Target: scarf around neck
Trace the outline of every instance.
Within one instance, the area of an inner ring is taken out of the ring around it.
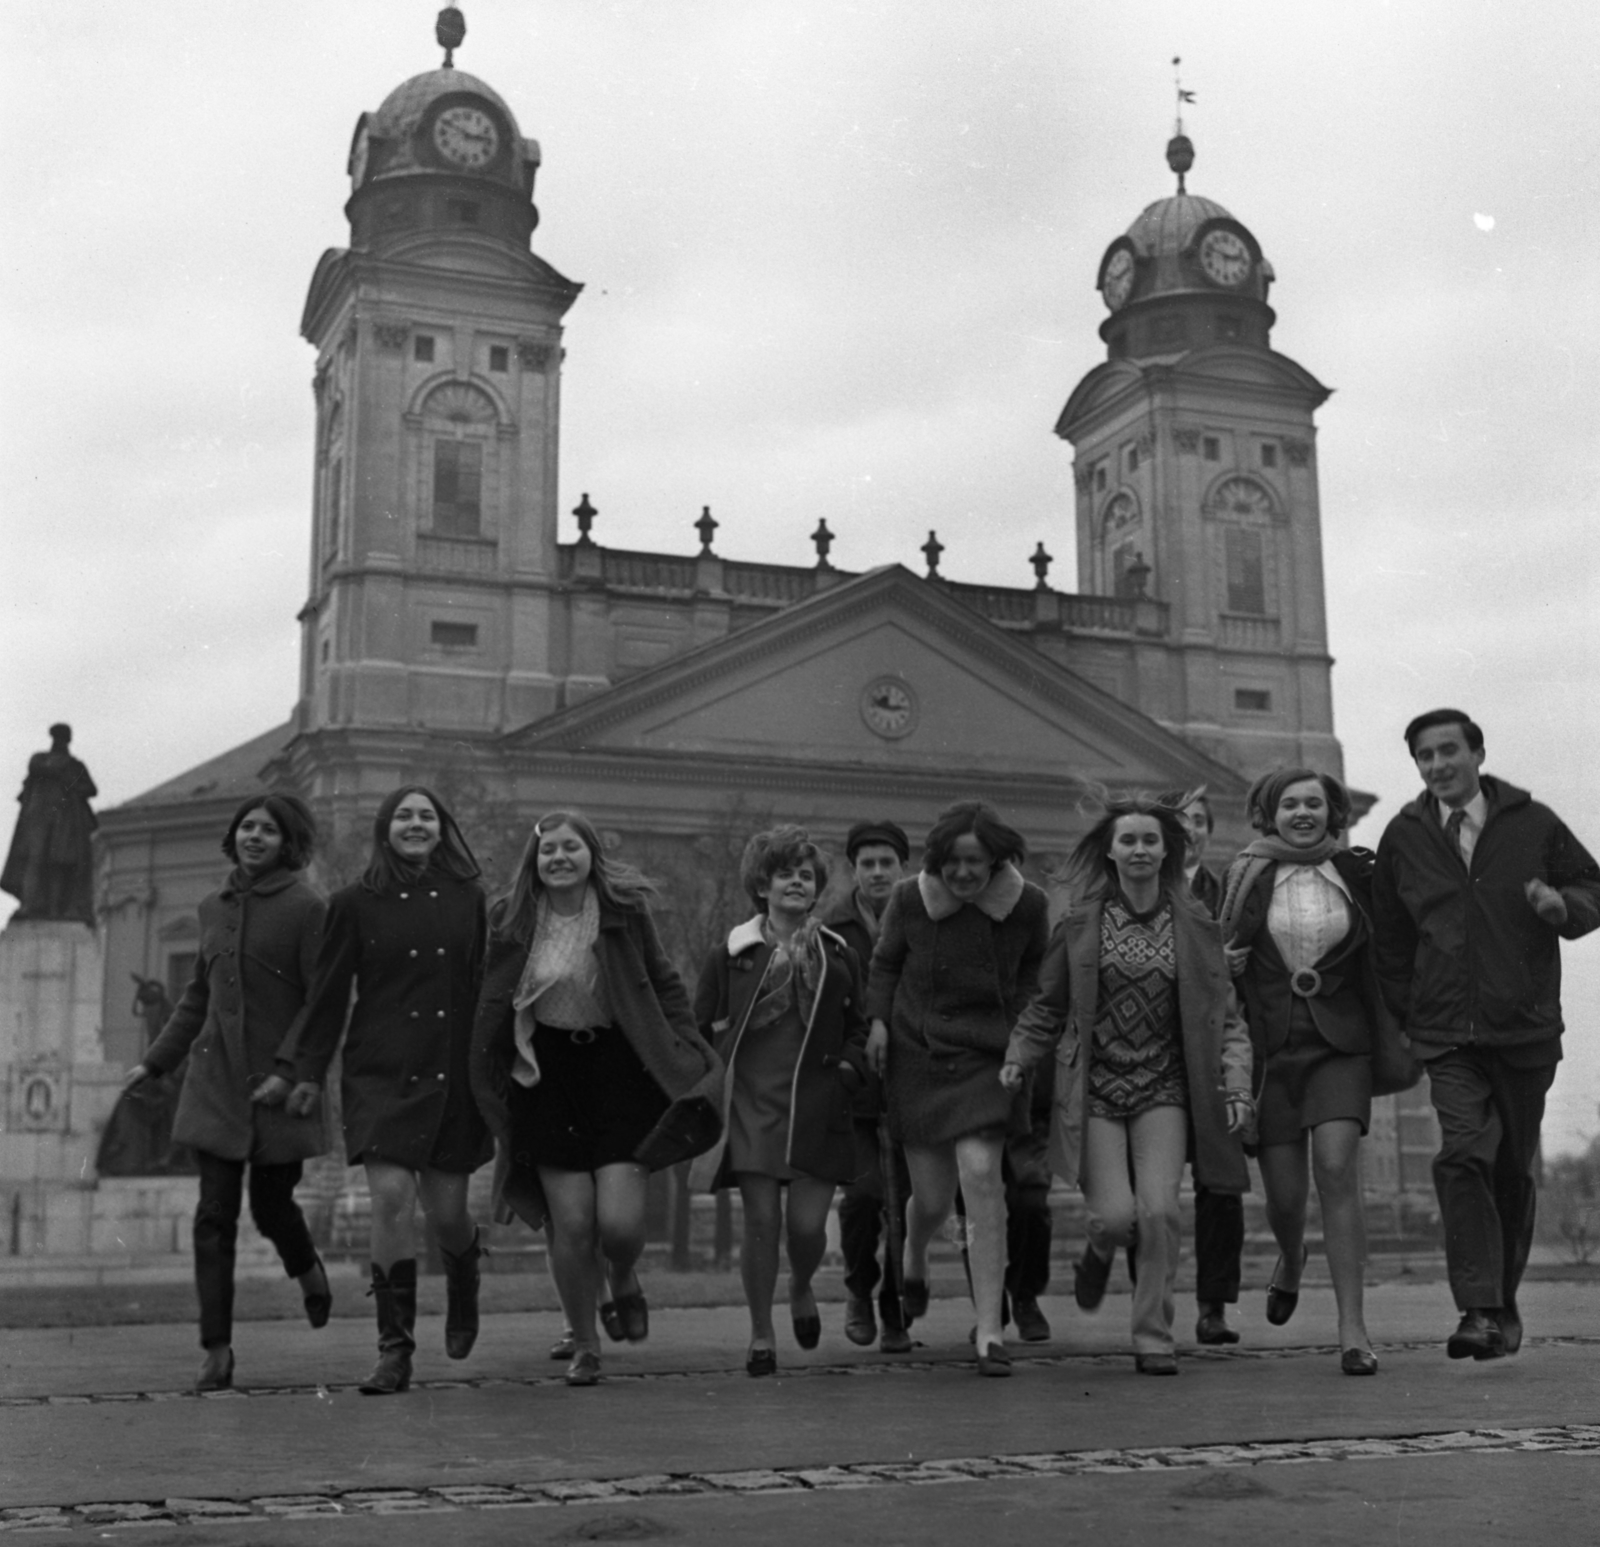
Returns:
[[[1293,846],[1275,835],[1262,835],[1246,845],[1229,867],[1225,883],[1223,900],[1218,915],[1224,941],[1231,941],[1235,936],[1245,899],[1268,867],[1277,864],[1292,864],[1316,867],[1330,860],[1339,850],[1338,840],[1326,836],[1310,847]]]

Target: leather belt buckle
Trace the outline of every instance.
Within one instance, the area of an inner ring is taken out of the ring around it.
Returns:
[[[1290,984],[1292,992],[1303,999],[1315,998],[1322,990],[1322,978],[1315,968],[1306,967],[1297,970],[1291,975]]]
[[[569,1038],[572,1044],[579,1046],[589,1046],[598,1040],[598,1032],[591,1028],[578,1028],[569,1031]]]

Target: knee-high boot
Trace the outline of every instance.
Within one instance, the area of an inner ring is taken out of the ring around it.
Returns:
[[[447,1283],[447,1310],[445,1328],[445,1343],[448,1357],[455,1360],[466,1359],[472,1350],[479,1330],[480,1259],[485,1254],[476,1229],[473,1241],[461,1254],[455,1254],[441,1248]]]
[[[379,1333],[379,1358],[372,1372],[359,1388],[363,1394],[384,1395],[406,1391],[411,1380],[416,1310],[416,1264],[413,1258],[392,1263],[387,1273],[374,1263],[371,1269],[373,1294]]]

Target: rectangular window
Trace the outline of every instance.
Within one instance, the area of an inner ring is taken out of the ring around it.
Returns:
[[[1215,462],[1220,462],[1220,441],[1218,437],[1206,436],[1203,440],[1203,456],[1206,461]]]
[[[503,373],[508,371],[509,365],[509,347],[503,346],[491,346],[489,350],[489,368],[491,372]]]
[[[333,463],[329,476],[326,504],[327,511],[325,553],[329,558],[336,555],[339,549],[340,537],[342,494],[342,459],[338,459]]]
[[[1106,465],[1102,462],[1095,469],[1095,487],[1097,492],[1103,492],[1107,489],[1108,478]]]
[[[476,649],[478,641],[478,625],[441,621],[434,621],[431,625],[431,641],[433,645],[446,650],[465,650]]]
[[[1124,458],[1126,471],[1131,474],[1136,472],[1139,464],[1139,457],[1137,445],[1130,445],[1124,448]]]
[[[1276,444],[1263,443],[1260,448],[1261,465],[1265,469],[1275,469],[1278,461]]]
[[[435,442],[433,493],[433,529],[437,534],[452,536],[479,536],[481,511],[482,447],[474,442],[440,439]]]
[[[1272,708],[1270,692],[1266,690],[1241,688],[1234,691],[1234,701],[1236,710],[1257,713],[1270,713]]]
[[[435,341],[433,337],[425,335],[418,335],[414,338],[413,345],[414,359],[419,362],[433,362],[435,355]]]
[[[322,663],[326,664],[329,660],[330,656],[330,642],[325,639],[321,643],[320,658]]]
[[[1234,527],[1227,529],[1225,537],[1227,575],[1228,611],[1236,613],[1265,615],[1264,534],[1251,528]]]

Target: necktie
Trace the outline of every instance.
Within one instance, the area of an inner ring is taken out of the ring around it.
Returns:
[[[1453,850],[1462,863],[1466,865],[1466,857],[1461,844],[1462,829],[1465,819],[1465,810],[1456,808],[1450,813],[1446,823],[1446,832]]]

